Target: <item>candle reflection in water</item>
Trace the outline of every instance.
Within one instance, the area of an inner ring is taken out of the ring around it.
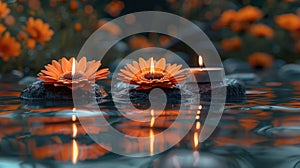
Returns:
[[[150,113],[151,113],[150,131],[149,135],[150,139],[150,155],[153,155],[154,153],[154,140],[155,142],[153,128],[155,121],[154,111],[152,108]]]
[[[195,127],[196,127],[193,138],[193,145],[195,146],[193,146],[195,151],[197,151],[199,143],[199,133],[201,126],[201,124],[199,120],[200,120],[201,111],[202,107],[203,106],[199,105],[197,110],[197,114],[195,118],[196,120],[196,122]]]
[[[194,144],[193,143],[194,147],[194,151],[193,153],[194,161],[193,165],[195,166],[199,164],[198,161],[199,163],[199,150],[198,152],[199,144],[199,134],[201,126],[200,120],[201,116],[200,118],[202,107],[202,105],[199,105],[197,111],[196,122],[196,126],[194,127],[196,127],[193,138]]]
[[[72,119],[73,125],[72,123],[73,130],[72,139],[73,137],[72,144],[72,163],[75,164],[77,163],[78,159],[79,152],[78,147],[78,145],[76,141],[77,131],[78,133],[77,128],[77,126],[75,122],[76,122],[76,115],[74,114],[72,115]],[[73,111],[75,114],[76,108],[73,108],[72,112]],[[73,71],[73,67],[72,65],[72,69]]]

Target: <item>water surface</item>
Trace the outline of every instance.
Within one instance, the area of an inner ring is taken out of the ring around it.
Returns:
[[[103,147],[94,142],[87,133],[91,134],[107,136],[109,132],[106,126],[97,123],[97,115],[104,116],[111,125],[120,131],[131,136],[144,137],[162,132],[169,127],[176,118],[178,113],[178,107],[174,106],[166,111],[163,115],[155,119],[155,123],[151,126],[147,123],[139,123],[120,116],[110,100],[105,100],[99,104],[100,109],[90,104],[90,108],[94,108],[95,114],[88,113],[82,118],[87,124],[83,127],[74,113],[73,105],[67,104],[54,105],[41,103],[31,104],[25,103],[18,98],[21,90],[26,86],[17,84],[17,80],[8,78],[0,81],[0,167],[105,167],[227,167],[300,167],[300,155],[299,151],[300,137],[300,95],[299,82],[289,81],[282,82],[274,79],[268,79],[258,83],[247,84],[247,100],[234,103],[227,103],[221,121],[211,137],[203,143],[198,143],[198,138],[205,116],[207,106],[203,105],[201,116],[195,120],[196,114],[187,115],[183,122],[191,122],[195,124],[185,137],[173,147],[162,153],[149,157],[139,157],[135,158],[122,156],[109,152],[111,146],[116,145],[109,142],[103,142]],[[165,146],[155,146],[155,140],[151,146],[141,146],[134,142],[124,142],[117,144],[130,153],[152,152],[156,150],[162,150]],[[171,137],[176,137],[176,129],[180,129],[180,124],[175,130],[159,141],[165,141],[166,144],[173,143]],[[133,112],[134,117],[146,117],[142,114],[138,115]]]

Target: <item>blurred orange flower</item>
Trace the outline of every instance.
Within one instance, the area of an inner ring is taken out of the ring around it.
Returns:
[[[293,14],[289,13],[291,14],[283,14],[275,17],[275,21],[278,26],[282,28],[287,30],[292,31],[300,30],[300,19],[297,15]]]
[[[92,5],[86,5],[84,8],[85,13],[88,14],[92,14],[94,10]]]
[[[228,11],[224,11],[221,15],[218,21],[218,24],[222,27],[229,26],[234,20],[237,14],[237,12],[233,10],[226,10]]]
[[[229,27],[235,32],[240,32],[245,30],[248,29],[251,24],[255,21],[262,19],[263,15],[262,11],[258,8],[251,6],[247,6],[243,8],[242,8],[238,11],[230,10],[224,11],[221,15],[217,23],[218,26],[223,27]]]
[[[30,49],[34,49],[36,45],[36,41],[34,39],[28,38],[27,40],[26,38],[27,47]]]
[[[273,64],[273,56],[266,53],[259,52],[255,52],[257,53],[254,53],[248,56],[248,61],[251,66],[255,68],[259,68],[266,69],[271,68],[271,67]]]
[[[30,9],[37,10],[41,9],[41,1],[39,0],[28,0],[28,6]]]
[[[8,60],[10,56],[14,56],[15,57],[19,55],[21,51],[21,47],[20,43],[17,42],[15,38],[11,37],[9,33],[7,32],[4,34],[5,35],[0,37],[0,55],[4,61],[8,61]]]
[[[70,9],[73,11],[77,10],[78,8],[78,4],[77,0],[71,0],[70,4],[69,5]]]
[[[78,62],[74,57],[67,60],[65,57],[58,61],[54,60],[53,59],[52,63],[45,66],[46,70],[42,70],[38,75],[38,79],[44,81],[43,84],[47,84],[57,86],[65,86],[71,89],[75,89],[80,88],[89,90],[91,88],[91,84],[95,83],[96,80],[105,79],[109,73],[108,67],[100,70],[97,69],[101,66],[100,61],[91,60],[93,61],[87,61],[86,57],[82,57]]]
[[[0,36],[6,29],[6,27],[4,25],[0,24]]]
[[[230,26],[231,30],[234,32],[239,32],[247,30],[249,28],[251,24],[248,22],[233,22]]]
[[[0,18],[4,18],[10,13],[10,9],[7,7],[7,3],[2,2],[2,0],[0,2]]]
[[[34,20],[31,16],[27,22],[27,26],[26,27],[24,26],[22,27],[25,31],[29,33],[32,38],[33,39],[39,42],[44,45],[45,42],[49,41],[54,33],[54,31],[49,28],[49,24],[45,23],[40,19],[38,19]]]
[[[26,33],[22,31],[20,31],[17,36],[17,38],[18,40],[27,39],[28,37]]]
[[[242,46],[242,43],[240,38],[238,37],[232,37],[234,38],[224,39],[221,41],[221,46],[224,51],[233,51],[240,50]]]
[[[108,33],[111,33],[112,35],[115,35],[115,36],[120,35],[121,32],[122,32],[121,28],[116,24],[112,22],[109,22],[103,19],[100,20],[98,21],[96,26],[97,26],[97,28],[100,28],[101,27],[101,30],[103,30],[103,31],[107,31]],[[105,26],[103,26],[104,24]],[[103,27],[101,27],[102,25]],[[107,23],[107,24],[106,23]],[[106,24],[106,25],[105,25]]]
[[[249,30],[252,35],[256,37],[262,37],[269,38],[269,39],[273,38],[274,34],[274,33],[273,29],[268,26],[264,24],[255,24],[257,25],[253,25],[249,28],[251,29]]]
[[[15,17],[11,15],[9,15],[5,18],[5,22],[7,26],[14,26],[16,22]]]
[[[247,22],[251,22],[251,23],[255,21],[257,21],[263,18],[263,14],[261,10],[259,8],[251,6],[247,6],[239,10],[236,16],[235,20],[237,21],[244,22],[242,21]]]
[[[75,22],[74,29],[76,31],[81,31],[82,29],[82,25],[81,24],[77,22],[76,24]]]
[[[130,47],[134,48],[132,49],[137,49],[149,47],[152,47],[154,44],[149,41],[145,36],[139,35],[138,36],[134,36],[129,39],[129,43]]]
[[[119,15],[121,11],[124,7],[124,2],[120,1],[113,1],[109,3],[108,3],[105,8],[105,11],[110,14],[110,15],[115,17]]]

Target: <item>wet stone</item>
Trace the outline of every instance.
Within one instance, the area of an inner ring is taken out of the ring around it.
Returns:
[[[129,98],[131,102],[136,108],[145,109],[149,108],[151,105],[149,98],[150,100],[150,95],[151,91],[156,88],[154,88],[146,90],[136,90],[134,86],[128,86],[127,88],[119,89],[118,93],[114,95],[114,101],[127,101],[129,95]],[[179,104],[181,103],[181,90],[178,88],[171,88],[173,89],[167,88],[158,88],[161,89],[163,91],[166,96],[167,104]],[[182,94],[187,95],[187,92],[183,93]],[[155,100],[159,100],[161,98],[159,97]]]
[[[29,85],[37,81],[37,78],[33,76],[27,76],[23,78],[22,78],[18,83],[22,85]]]
[[[171,89],[169,88],[162,88],[167,98],[167,104],[178,104],[183,103],[192,99],[195,99],[195,93],[199,92],[200,97],[200,101],[211,101],[211,93],[213,89],[216,94],[224,94],[224,87],[226,87],[226,102],[236,102],[234,103],[243,102],[246,100],[246,90],[242,82],[234,79],[226,79],[225,85],[212,85],[209,83],[205,84],[191,85],[187,84],[180,87],[175,87]],[[124,86],[119,83],[118,86],[120,86],[119,90],[117,94],[115,94],[120,101],[125,100],[128,95],[132,104],[139,108],[149,108],[150,106],[149,95],[152,89],[146,90],[135,90],[135,87],[128,85]],[[116,100],[114,97],[114,101]],[[197,87],[199,88],[194,88]]]
[[[64,86],[56,87],[52,85],[44,85],[43,86],[42,81],[37,81],[32,84],[32,85],[25,89],[21,92],[20,98],[26,100],[72,100],[72,90]],[[105,95],[103,88],[102,90],[99,85],[95,84],[93,86],[92,92],[86,91],[81,91],[82,94],[76,96],[81,96],[77,98],[81,98],[84,99],[92,96],[96,96],[97,99],[100,99],[106,96]]]
[[[233,102],[244,102],[246,99],[246,90],[244,84],[238,80],[234,79],[226,79],[224,85],[218,85],[214,86],[210,84],[198,84],[200,96],[201,101],[210,101],[211,99],[211,93],[213,89],[215,93],[219,94],[223,94],[224,90],[224,87],[226,87],[226,102],[230,103]]]
[[[300,80],[300,65],[296,64],[288,64],[284,66],[279,70],[279,77],[284,80]]]

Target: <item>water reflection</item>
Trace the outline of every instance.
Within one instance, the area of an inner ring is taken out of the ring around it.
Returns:
[[[119,114],[109,101],[100,105],[101,113],[97,105],[89,105],[93,112],[84,111],[84,109],[73,109],[73,106],[66,105],[62,106],[30,106],[22,104],[17,98],[19,85],[0,84],[0,146],[1,162],[11,162],[1,158],[7,156],[19,160],[47,161],[52,164],[63,162],[76,165],[89,165],[91,160],[104,167],[115,165],[127,165],[144,167],[150,165],[154,167],[172,166],[209,167],[262,167],[274,167],[274,163],[278,163],[275,167],[299,166],[299,151],[298,147],[300,140],[300,118],[298,114],[300,110],[300,97],[299,82],[282,83],[278,82],[267,82],[260,85],[250,86],[247,90],[247,102],[240,104],[231,103],[226,105],[221,121],[211,137],[203,143],[199,143],[199,137],[208,109],[207,105],[199,106],[197,113],[188,113],[180,118],[180,122],[174,125],[173,130],[167,134],[158,138],[155,136],[171,126],[178,116],[178,105],[171,106],[156,117],[153,113],[141,114],[136,114],[128,108],[129,115],[137,118],[146,116],[150,117],[149,122],[141,122],[130,120]],[[109,135],[109,129],[100,121],[100,116],[104,117],[113,127],[129,136],[142,137],[150,137],[148,143],[142,147],[138,141],[108,142],[103,141],[104,148],[100,146],[91,139],[88,134],[96,135],[102,137]],[[148,152],[154,156],[135,160],[131,158],[122,157],[112,153],[107,149],[112,149],[116,145],[121,146],[129,153],[134,152],[138,153]],[[181,129],[184,122],[193,122],[193,127],[183,139],[177,143],[178,135],[177,129]],[[155,155],[156,151],[163,150],[165,146],[176,142],[174,147],[163,153]],[[83,127],[75,111],[82,111],[82,120],[89,124]],[[59,167],[59,163],[54,166]]]

